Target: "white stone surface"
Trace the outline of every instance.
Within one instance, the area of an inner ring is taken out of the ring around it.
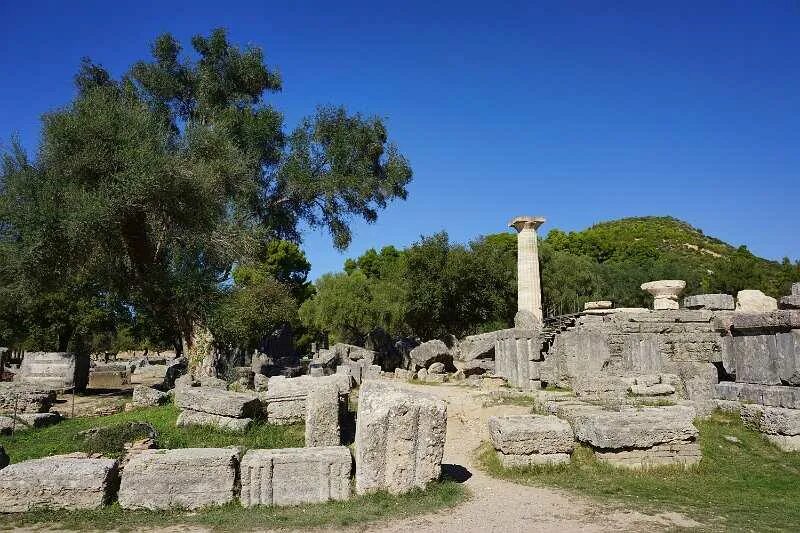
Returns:
[[[296,505],[310,503],[319,503],[331,500],[347,500],[350,496],[350,481],[352,458],[348,448],[341,446],[275,449],[254,449],[247,452],[241,460],[241,503],[245,508],[257,505]]]
[[[210,426],[227,431],[238,432],[245,432],[251,425],[254,419],[250,418],[240,418],[224,416],[210,413],[185,409],[178,416],[176,423],[177,427],[200,426]]]
[[[568,423],[552,415],[532,415],[513,415],[498,417],[489,417],[488,426],[491,439],[495,449],[505,454],[527,455],[534,454],[570,454],[574,447],[574,439],[572,429]]]
[[[695,409],[685,406],[667,406],[661,407],[630,408],[619,411],[604,410],[581,413],[575,416],[573,426],[576,438],[597,448],[615,450],[630,448],[649,448],[655,445],[674,441],[695,440],[699,433],[693,424]]]
[[[118,475],[117,460],[103,458],[95,459],[87,458],[85,454],[68,454],[25,461],[7,466],[0,471],[0,512],[23,512],[38,508],[63,509],[98,509],[111,499]]]
[[[177,389],[175,395],[175,404],[182,409],[209,413],[234,418],[245,418],[257,414],[260,409],[260,402],[254,394],[241,393],[213,388],[199,387]]]
[[[517,277],[518,281],[518,311],[525,313],[530,313],[541,323],[543,316],[541,302],[541,285],[538,252],[538,238],[536,230],[547,220],[543,217],[527,216],[521,216],[513,219],[509,222],[509,227],[513,227],[517,231],[518,259]]]
[[[439,478],[446,434],[446,403],[431,396],[392,384],[376,381],[362,384],[359,400],[356,433],[356,491],[360,494],[384,489],[393,494],[405,493],[415,488],[424,488],[426,484]]]
[[[305,433],[305,447],[339,446],[341,442],[339,420],[339,395],[337,386],[332,383],[324,383],[309,390],[306,400]]]
[[[761,290],[742,290],[737,293],[736,302],[736,311],[748,313],[760,313],[773,311],[778,309],[777,300],[766,295]]]
[[[237,476],[240,451],[236,448],[186,448],[167,450],[146,450],[133,457],[124,469],[119,492],[119,503],[123,509],[169,510],[174,508],[193,509],[223,504],[233,501],[237,493]]]

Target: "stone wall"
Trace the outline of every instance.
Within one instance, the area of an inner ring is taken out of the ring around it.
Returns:
[[[536,388],[541,381],[541,375],[543,363],[543,358],[541,350],[540,330],[533,330],[513,328],[494,332],[495,373],[507,379],[509,385],[525,389]]]

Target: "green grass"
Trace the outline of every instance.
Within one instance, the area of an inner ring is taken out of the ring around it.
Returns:
[[[78,437],[78,433],[94,427],[108,427],[131,421],[144,421],[152,425],[158,433],[157,443],[159,448],[205,447],[221,447],[236,445],[246,448],[275,448],[304,446],[304,429],[302,425],[277,426],[256,422],[244,433],[234,433],[203,426],[179,427],[175,425],[179,410],[173,405],[138,409],[130,412],[98,417],[84,417],[66,420],[47,428],[22,430],[11,436],[0,437],[0,443],[9,455],[12,463],[52,455],[86,450],[83,439]],[[118,457],[120,452],[112,447],[103,450],[109,456]]]
[[[109,530],[124,531],[145,528],[161,528],[173,525],[190,526],[201,526],[219,531],[243,531],[281,528],[292,529],[320,527],[324,526],[338,528],[389,518],[399,518],[431,512],[456,505],[466,499],[467,491],[463,486],[451,481],[431,484],[426,490],[416,490],[405,495],[393,496],[386,493],[377,493],[355,497],[347,501],[284,507],[261,506],[252,508],[243,508],[237,503],[193,512],[173,511],[125,511],[116,504],[94,511],[49,511],[43,510],[14,515],[0,515],[0,528],[23,527],[42,524],[62,529],[79,530]]]
[[[572,490],[605,502],[637,508],[645,512],[655,513],[671,510],[681,512],[702,523],[706,529],[796,531],[800,520],[800,453],[784,453],[765,440],[760,434],[746,429],[735,415],[716,413],[709,419],[696,421],[704,458],[699,465],[687,471],[675,468],[663,468],[642,472],[633,472],[615,468],[597,461],[589,448],[577,447],[570,465],[507,470],[502,468],[491,446],[484,444],[479,453],[480,464],[491,475],[522,484],[553,486]],[[725,440],[726,435],[738,438],[738,443]]]

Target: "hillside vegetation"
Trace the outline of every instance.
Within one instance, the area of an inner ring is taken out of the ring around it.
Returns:
[[[316,294],[300,307],[301,319],[310,330],[330,334],[333,340],[362,343],[375,328],[381,328],[393,336],[415,335],[426,339],[447,334],[459,336],[511,326],[516,310],[516,236],[512,231],[480,237],[466,244],[452,243],[445,232],[424,238],[402,251],[388,245],[379,251],[371,249],[358,258],[346,260],[343,272],[322,276],[315,284]],[[618,307],[651,306],[651,298],[639,288],[642,283],[659,279],[682,279],[687,281],[686,295],[710,292],[734,293],[745,288],[760,289],[773,297],[788,294],[792,281],[800,281],[800,262],[793,263],[787,258],[781,263],[756,257],[743,246],[737,248],[712,237],[684,222],[670,217],[639,217],[601,223],[582,231],[567,233],[554,228],[539,242],[544,314],[550,316],[581,311],[586,301],[605,299],[613,301]]]

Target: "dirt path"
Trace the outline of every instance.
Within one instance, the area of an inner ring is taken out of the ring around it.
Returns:
[[[528,412],[528,408],[506,404],[484,406],[488,398],[485,393],[460,387],[411,385],[412,387],[437,396],[448,403],[448,427],[443,463],[465,468],[471,475],[465,482],[472,495],[469,501],[455,508],[423,516],[353,528],[358,531],[377,532],[500,532],[554,530],[559,531],[640,531],[645,529],[654,531],[701,525],[675,512],[651,516],[634,511],[611,509],[586,499],[555,489],[524,486],[489,477],[473,464],[474,450],[489,438],[486,421],[489,416],[501,414],[516,414]]]

